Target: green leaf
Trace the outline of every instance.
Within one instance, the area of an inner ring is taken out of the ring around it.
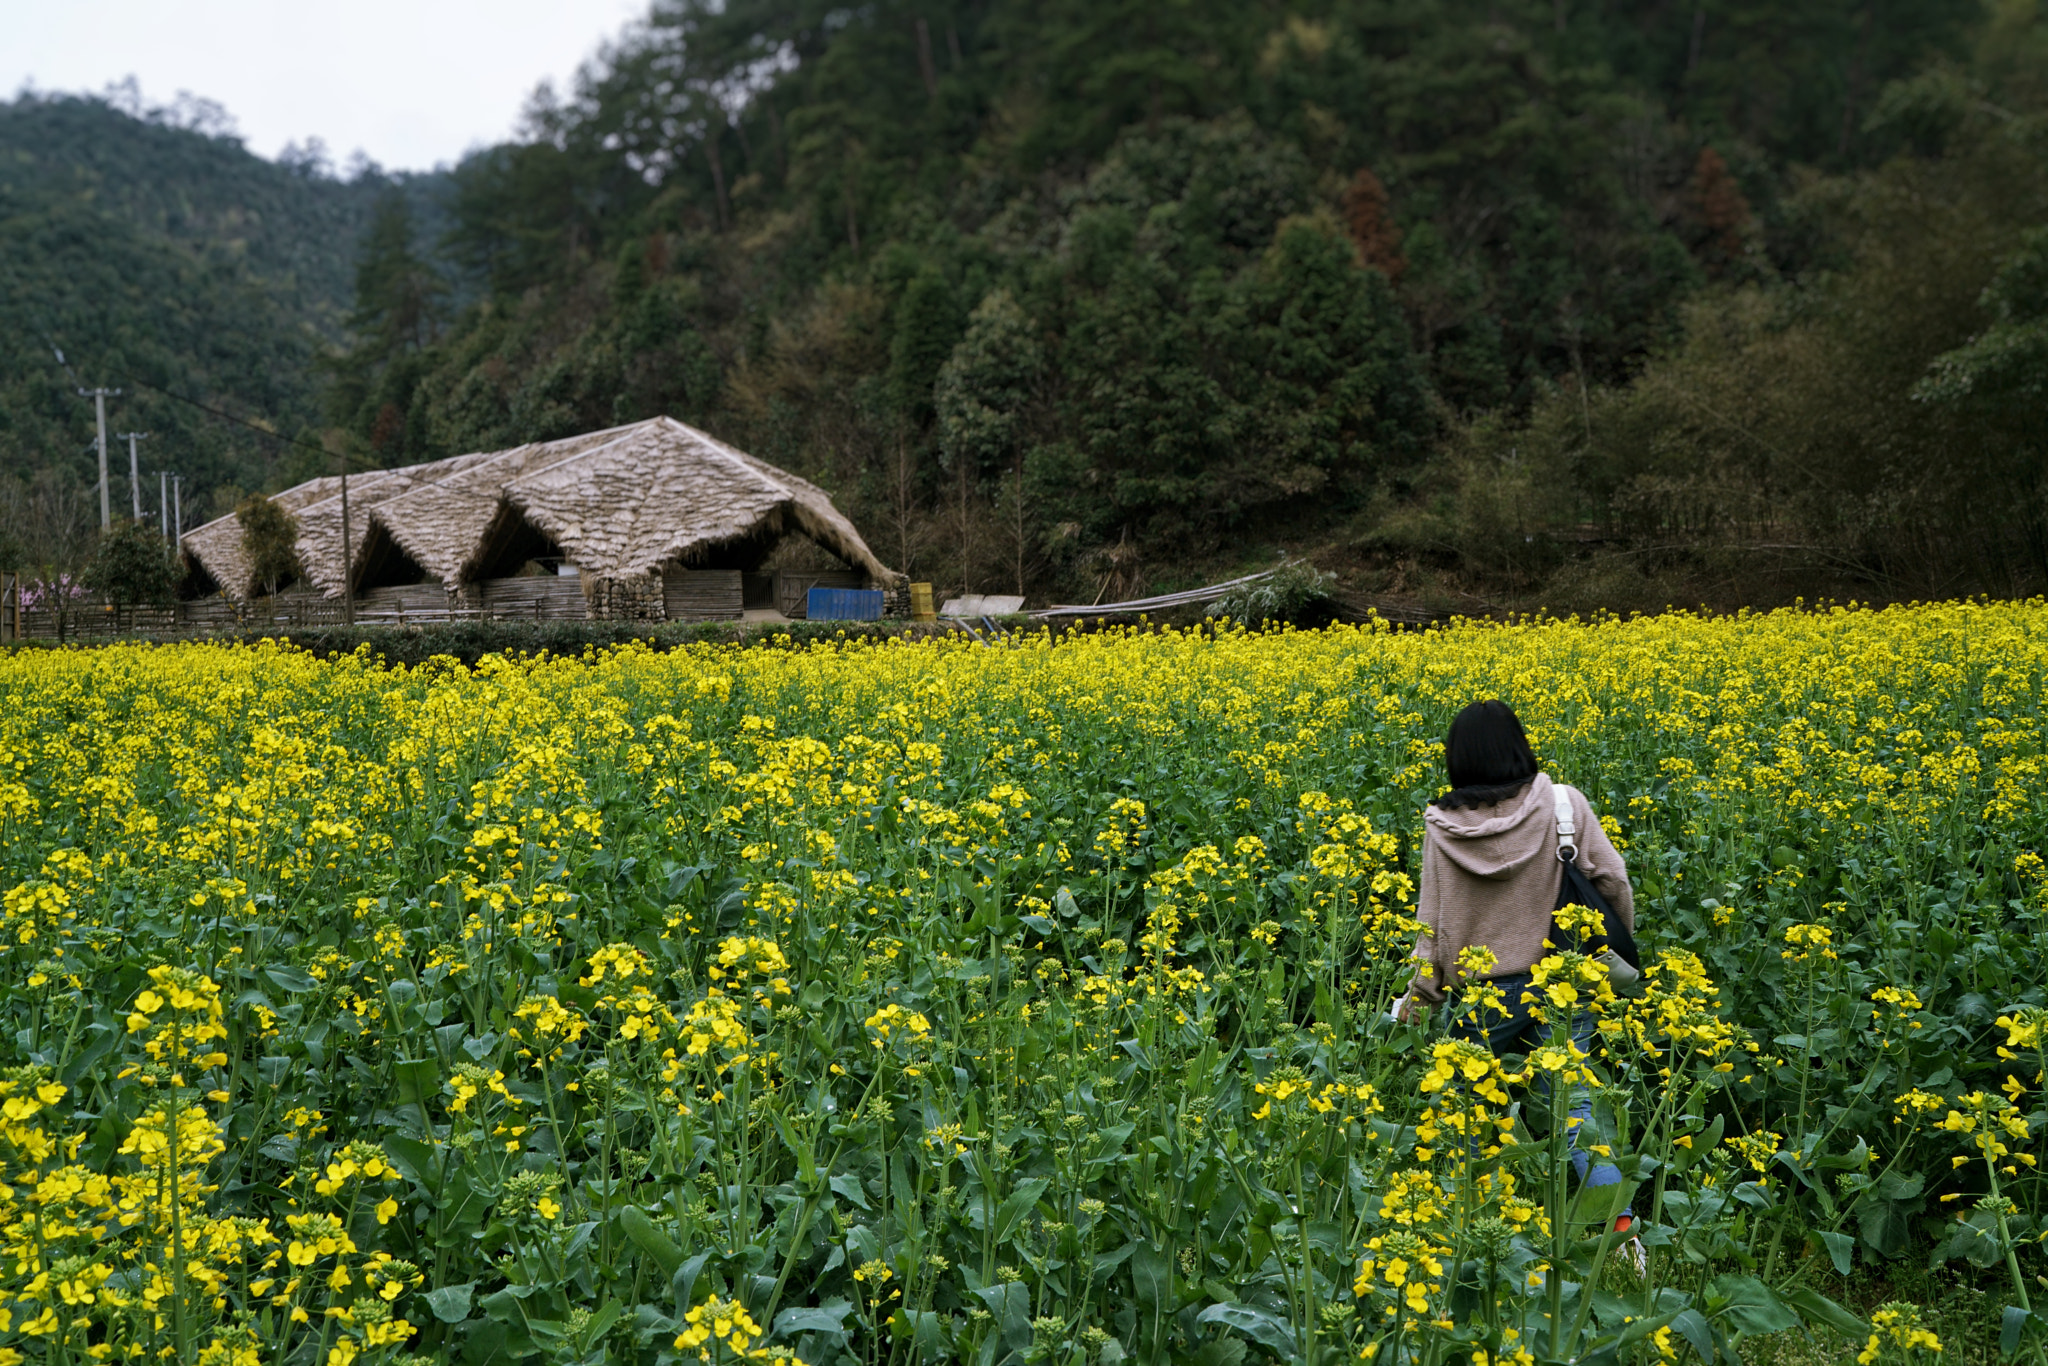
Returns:
[[[844,1320],[852,1308],[851,1302],[843,1300],[832,1300],[815,1307],[798,1307],[785,1309],[776,1315],[773,1324],[775,1334],[786,1339],[793,1339],[805,1333],[826,1333],[842,1340],[845,1336]]]
[[[272,964],[264,969],[265,975],[278,985],[288,991],[300,993],[315,991],[321,986],[318,981],[302,969],[282,964]]]
[[[1826,1247],[1831,1260],[1838,1273],[1845,1276],[1850,1275],[1855,1240],[1848,1235],[1839,1232],[1821,1231],[1817,1235]]]
[[[1624,1180],[1601,1186],[1582,1186],[1571,1206],[1570,1218],[1572,1222],[1603,1228],[1628,1207],[1637,1183]]]
[[[1140,1243],[1133,1249],[1130,1260],[1136,1301],[1150,1312],[1161,1312],[1174,1307],[1166,1303],[1170,1272],[1168,1261],[1163,1253],[1148,1243]]]
[[[1711,1363],[1715,1358],[1714,1332],[1708,1321],[1695,1309],[1688,1308],[1674,1317],[1670,1325],[1691,1345],[1702,1363]]]
[[[987,1304],[996,1318],[1005,1344],[1015,1351],[1022,1352],[1031,1345],[1030,1293],[1021,1282],[1010,1281],[982,1288],[974,1293]]]
[[[786,1116],[779,1111],[769,1110],[769,1116],[785,1146],[797,1159],[799,1180],[805,1189],[815,1182],[816,1170],[815,1156],[810,1145],[800,1139]]]
[[[1296,1355],[1295,1339],[1291,1329],[1267,1312],[1238,1302],[1211,1305],[1197,1314],[1197,1322],[1202,1324],[1219,1323],[1242,1332],[1254,1341],[1275,1351],[1285,1359]]]
[[[439,1094],[441,1079],[439,1063],[433,1059],[401,1060],[394,1065],[394,1077],[396,1084],[398,1101],[402,1104],[421,1104]]]
[[[1999,1343],[2001,1353],[2008,1356],[2012,1355],[2017,1351],[2030,1320],[2036,1316],[2017,1306],[2004,1306],[2002,1316]]]
[[[394,1135],[385,1138],[381,1145],[391,1162],[401,1173],[430,1191],[434,1190],[435,1166],[434,1149],[424,1142],[408,1137]]]
[[[1679,1150],[1671,1165],[1671,1174],[1682,1175],[1706,1155],[1718,1147],[1725,1131],[1725,1115],[1716,1115],[1710,1124],[1700,1133],[1694,1136],[1690,1147]]]
[[[946,1360],[953,1352],[950,1330],[951,1316],[940,1312],[905,1309],[897,1312],[911,1324],[913,1342],[924,1361],[937,1362]]]
[[[1766,1334],[1783,1331],[1799,1326],[1799,1317],[1784,1305],[1763,1282],[1753,1277],[1736,1274],[1727,1274],[1714,1279],[1706,1288],[1705,1297],[1712,1317],[1725,1320],[1738,1331],[1753,1334]]]
[[[1780,1297],[1785,1303],[1793,1308],[1810,1324],[1824,1325],[1849,1337],[1860,1338],[1868,1335],[1869,1326],[1846,1309],[1811,1288],[1802,1287],[1783,1292]],[[1830,1235],[1852,1246],[1853,1242],[1844,1235]]]
[[[864,1212],[870,1208],[861,1179],[857,1174],[843,1173],[829,1177],[828,1184],[831,1190]]]
[[[478,1302],[488,1316],[501,1322],[516,1323],[524,1326],[527,1320],[521,1302],[544,1288],[534,1284],[514,1284],[505,1287]]]
[[[654,1259],[666,1277],[673,1277],[684,1261],[684,1252],[666,1232],[654,1224],[645,1212],[637,1206],[628,1205],[620,1211],[619,1220],[621,1226],[631,1240]]]
[[[595,1344],[621,1315],[623,1311],[621,1303],[614,1299],[608,1299],[604,1305],[584,1326],[582,1332],[582,1342]]]
[[[1852,1148],[1840,1154],[1825,1155],[1817,1159],[1814,1165],[1819,1169],[1860,1171],[1865,1170],[1870,1163],[1870,1153],[1867,1143],[1860,1136]]]
[[[459,1323],[466,1319],[470,1311],[474,1289],[474,1282],[438,1288],[427,1293],[425,1298],[436,1319],[444,1323]]]
[[[441,1208],[442,1229],[441,1238],[444,1245],[455,1246],[466,1242],[470,1234],[482,1228],[490,1201],[484,1192],[478,1189],[465,1171],[457,1169],[445,1183]]]
[[[1044,1178],[1031,1178],[1019,1183],[1010,1196],[1003,1201],[996,1214],[994,1234],[996,1243],[1000,1246],[1009,1239],[1043,1194],[1050,1182]]]
[[[1132,1256],[1133,1252],[1141,1246],[1140,1242],[1133,1240],[1111,1251],[1094,1254],[1091,1274],[1095,1284],[1098,1286],[1105,1285],[1113,1269]]]

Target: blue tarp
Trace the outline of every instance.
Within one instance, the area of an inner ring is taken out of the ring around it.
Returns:
[[[884,593],[878,590],[813,587],[807,593],[807,616],[809,620],[871,621],[880,619],[883,613]]]

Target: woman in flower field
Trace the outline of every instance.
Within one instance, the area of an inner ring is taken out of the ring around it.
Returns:
[[[616,650],[405,669],[266,646],[20,651],[0,658],[0,1366],[142,1361],[214,1366],[421,1366],[440,1361],[736,1366],[1535,1366],[1785,1360],[1764,1338],[1805,1331],[1831,1366],[2048,1359],[2039,1300],[2048,1194],[2036,1165],[2048,1123],[2048,602],[1394,630],[1133,632],[962,644]],[[1602,917],[1558,905],[1557,810],[1564,799],[1577,901],[1641,907],[1656,930],[1626,1001],[1576,936]],[[1380,1028],[1423,922],[1433,1031]],[[1615,1263],[1624,1196],[1647,1256],[1634,1276]],[[1513,697],[1528,735],[1497,704],[1445,731],[1476,696]],[[1599,1016],[1594,1057],[1573,1046],[1582,1011]]]
[[[1538,965],[1559,946],[1551,939],[1560,878],[1556,794],[1561,789],[1569,803],[1577,838],[1575,862],[1633,932],[1633,895],[1625,864],[1581,792],[1542,773],[1516,712],[1499,700],[1472,703],[1455,716],[1444,744],[1446,769],[1452,790],[1427,807],[1417,917],[1423,927],[1415,952],[1417,970],[1394,1014],[1405,1021],[1417,1000],[1437,1006],[1454,997],[1450,1033],[1487,1046],[1497,1055],[1526,1054],[1551,1041],[1553,1030],[1540,1006]],[[1612,1164],[1590,1165],[1573,1134],[1572,1162],[1581,1180],[1591,1187],[1613,1185],[1621,1176]],[[1570,1019],[1570,1038],[1581,1055],[1589,1051],[1597,1025],[1593,1013],[1579,1011]],[[1567,1115],[1575,1128],[1591,1118],[1590,1094],[1577,1088]],[[1623,1214],[1616,1228],[1628,1232],[1631,1216]]]

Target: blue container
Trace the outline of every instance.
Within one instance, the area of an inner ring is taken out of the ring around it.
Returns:
[[[884,609],[884,592],[877,590],[813,587],[807,592],[806,607],[808,619],[814,621],[871,621],[880,619]]]

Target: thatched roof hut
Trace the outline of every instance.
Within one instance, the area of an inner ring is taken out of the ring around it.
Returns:
[[[350,476],[349,491],[354,589],[359,594],[382,584],[438,581],[452,595],[480,581],[510,574],[528,560],[556,560],[597,583],[642,579],[678,568],[753,569],[786,534],[805,536],[878,584],[895,580],[822,489],[665,416],[593,434]],[[273,496],[298,521],[298,556],[312,585],[331,598],[344,591],[339,477],[327,475]],[[228,515],[184,536],[190,563],[232,597],[247,598],[259,590],[242,550],[240,523]]]

